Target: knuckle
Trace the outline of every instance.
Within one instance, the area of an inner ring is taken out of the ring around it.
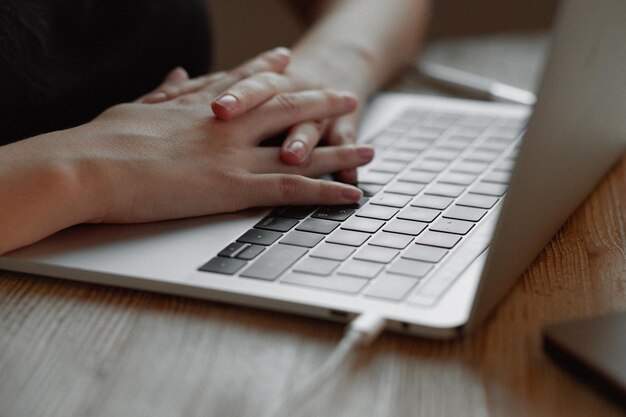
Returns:
[[[281,79],[281,76],[275,73],[269,72],[262,72],[255,76],[259,83],[265,87],[265,89],[270,91],[274,93],[278,92]]]
[[[295,198],[298,193],[299,188],[302,186],[302,181],[298,176],[292,175],[284,175],[279,177],[278,184],[278,191],[280,198],[284,201],[291,201]]]
[[[299,102],[298,98],[292,94],[280,94],[275,97],[279,106],[284,110],[295,115],[299,113],[300,109]]]
[[[240,67],[236,68],[230,72],[230,76],[236,79],[244,79],[249,77],[252,75],[250,69],[246,66],[242,66],[244,67]]]

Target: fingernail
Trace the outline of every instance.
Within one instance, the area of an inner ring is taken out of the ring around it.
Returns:
[[[274,51],[275,53],[282,56],[286,58],[289,57],[290,57],[291,53],[289,49],[285,47],[278,47],[274,49]]]
[[[161,102],[167,100],[168,97],[166,93],[162,92],[156,92],[151,94],[150,94],[144,98],[144,102],[147,103],[156,103]]]
[[[296,155],[300,161],[304,160],[306,157],[306,148],[304,142],[300,140],[294,140],[288,144],[285,149],[289,152]]]
[[[367,161],[371,160],[374,156],[375,152],[373,148],[369,147],[358,147],[356,151],[359,158],[363,161]]]
[[[360,200],[362,196],[362,191],[357,188],[353,187],[344,187],[341,192],[342,197],[351,202],[356,202]]]
[[[343,99],[345,108],[348,110],[352,110],[356,109],[358,105],[358,101],[357,97],[353,94],[349,92],[342,92],[341,95]]]
[[[238,104],[238,99],[234,96],[230,94],[226,94],[216,99],[214,103],[221,107],[229,112],[232,112],[237,108]]]

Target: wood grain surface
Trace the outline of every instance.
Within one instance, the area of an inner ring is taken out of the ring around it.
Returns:
[[[332,351],[342,335],[343,326],[329,322],[204,301],[5,272],[0,272],[0,417],[159,416],[259,416],[292,384],[312,373]],[[626,160],[613,169],[534,262],[496,311],[479,331],[459,341],[438,342],[386,333],[329,383],[314,401],[310,415],[351,417],[378,416],[619,416],[625,412],[553,364],[541,350],[541,330],[545,325],[567,319],[626,309]],[[482,73],[525,88],[534,87],[546,52],[546,37],[532,34],[478,38],[434,43],[424,54],[429,59]],[[408,75],[395,89],[420,88],[419,78]]]

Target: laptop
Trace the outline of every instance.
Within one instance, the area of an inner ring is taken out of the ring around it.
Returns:
[[[1,269],[208,299],[346,322],[366,312],[385,317],[388,330],[434,338],[453,338],[478,326],[626,148],[626,2],[618,0],[571,0],[562,5],[552,53],[534,111],[530,107],[403,94],[380,94],[365,114],[360,140],[376,147],[377,158],[360,172],[360,185],[366,196],[358,205],[339,207],[284,207],[141,225],[81,225],[63,231],[40,242],[0,258]]]

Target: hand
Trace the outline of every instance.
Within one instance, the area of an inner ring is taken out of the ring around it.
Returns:
[[[303,121],[338,117],[356,109],[356,99],[350,94],[331,91],[313,91],[279,94],[236,120],[225,122],[211,116],[208,105],[215,96],[208,92],[215,86],[205,85],[202,89],[159,104],[130,103],[112,107],[90,123],[76,129],[71,136],[79,139],[63,148],[81,150],[76,162],[85,172],[79,178],[91,179],[92,189],[99,190],[93,197],[95,210],[90,219],[95,222],[141,222],[235,211],[249,207],[297,204],[352,204],[363,194],[353,186],[309,178],[362,165],[373,159],[373,149],[366,147],[345,146],[317,148],[306,166],[287,166],[280,161],[278,148],[257,146],[261,141]]]
[[[216,116],[223,120],[234,119],[257,107],[278,93],[322,88],[324,83],[312,81],[310,75],[302,76],[289,69],[290,57],[289,49],[277,48],[257,57],[231,72],[214,74],[190,80],[184,69],[177,68],[168,75],[161,86],[152,93],[140,99],[141,102],[150,103],[162,102],[197,90],[208,84],[221,79],[220,85],[215,85],[214,91],[221,93],[211,106]],[[324,136],[328,145],[338,146],[355,143],[359,110],[332,120],[307,121],[291,127],[281,150],[281,158],[287,165],[304,165],[308,163],[313,150]],[[346,183],[355,184],[357,180],[355,169],[347,169],[339,172],[338,178]]]
[[[198,91],[204,88],[208,88],[216,94],[221,92],[241,80],[259,73],[270,72],[280,73],[284,71],[290,62],[290,51],[282,46],[265,52],[232,70],[228,72],[220,72],[191,79],[184,68],[177,67],[168,74],[161,85],[151,92],[139,98],[135,102],[156,104],[179,97],[186,94]]]
[[[259,72],[241,80],[225,90],[212,104],[213,110],[217,117],[224,120],[229,120],[239,117],[279,93],[324,88],[329,86],[318,79],[323,77],[323,69],[320,76],[313,77],[309,71],[301,71],[297,68],[288,67],[282,71],[268,72]],[[284,163],[291,165],[306,165],[315,147],[324,139],[327,145],[336,146],[352,144],[356,143],[356,134],[359,117],[359,110],[334,119],[327,119],[307,121],[291,127],[281,149],[281,158]],[[356,169],[346,169],[337,173],[338,180],[355,185],[357,181]],[[363,92],[360,99],[367,95]]]

